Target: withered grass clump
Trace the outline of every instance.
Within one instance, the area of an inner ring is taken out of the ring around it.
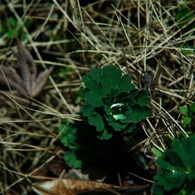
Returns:
[[[82,105],[81,98],[82,76],[92,68],[114,64],[124,72],[130,74],[133,82],[137,87],[149,90],[151,99],[152,116],[138,126],[138,130],[144,132],[145,136],[140,143],[130,147],[136,147],[145,152],[153,159],[150,149],[154,147],[161,151],[170,146],[168,136],[176,137],[186,133],[182,127],[182,119],[178,111],[178,105],[189,105],[195,101],[194,94],[194,77],[195,55],[184,55],[181,48],[188,42],[194,43],[194,29],[187,33],[182,30],[190,25],[188,22],[182,29],[178,27],[179,21],[175,19],[180,3],[176,1],[169,2],[163,1],[121,1],[113,0],[107,1],[101,0],[82,4],[82,1],[39,1],[28,1],[7,1],[2,3],[0,11],[1,19],[0,25],[1,29],[0,52],[0,65],[14,67],[17,60],[17,50],[15,38],[17,36],[25,47],[31,54],[40,72],[44,69],[54,68],[44,88],[37,98],[26,97],[28,104],[24,106],[15,100],[14,92],[9,86],[0,84],[0,143],[1,147],[0,164],[0,185],[2,194],[27,194],[31,192],[31,184],[40,178],[35,173],[56,157],[63,157],[64,151],[60,143],[57,131],[62,119],[82,120],[76,115]],[[188,0],[185,4],[194,12],[195,10],[193,0]],[[30,22],[26,26],[26,21]],[[13,28],[14,23],[17,27]]]

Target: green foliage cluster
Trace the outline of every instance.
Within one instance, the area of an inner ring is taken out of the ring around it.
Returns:
[[[191,34],[195,34],[194,31],[195,27],[195,23],[194,21],[195,15],[191,9],[185,4],[181,4],[179,7],[176,15],[176,19],[178,23],[178,27],[180,28],[182,33],[187,35]],[[182,52],[183,53],[186,55],[193,54],[195,50],[193,43],[193,41],[191,42],[187,42],[183,45]]]
[[[19,27],[18,21],[13,17],[11,16],[7,18],[6,19],[6,20],[1,22],[0,25],[0,34],[4,34],[6,33],[8,38],[11,39],[15,37],[20,37],[22,33],[22,27]],[[24,24],[26,28],[29,28],[32,22],[30,19],[31,18],[29,18],[25,20]]]
[[[135,129],[137,123],[149,116],[150,112],[150,108],[148,106],[150,99],[147,91],[141,90],[136,89],[134,84],[131,83],[130,75],[126,74],[123,76],[121,70],[111,65],[102,68],[98,68],[91,70],[88,74],[83,77],[83,81],[86,87],[84,93],[84,99],[87,103],[82,109],[83,115],[88,117],[89,124],[95,126],[98,134],[98,139],[109,139],[113,136],[115,132],[119,132],[123,134],[132,132],[133,129]]]
[[[82,109],[82,114],[89,119],[89,124],[84,121],[71,123],[65,120],[59,128],[59,132],[62,144],[69,150],[65,154],[64,159],[69,166],[76,168],[80,168],[88,165],[96,161],[101,155],[98,157],[97,153],[103,153],[103,151],[97,151],[97,145],[100,141],[108,146],[115,141],[116,136],[118,140],[124,140],[120,138],[125,134],[129,133],[134,129],[136,124],[147,117],[150,113],[150,109],[148,105],[150,101],[149,95],[147,91],[139,90],[135,88],[135,85],[131,83],[131,77],[127,74],[123,75],[121,70],[112,65],[101,68],[92,69],[88,74],[82,78],[86,88],[84,90],[83,97],[86,102]],[[119,149],[123,143],[117,141],[117,149]],[[113,152],[109,151],[107,152],[110,154]],[[109,147],[105,150],[110,150]],[[120,153],[124,149],[121,149]]]
[[[108,154],[112,148],[105,148],[109,142],[113,141],[118,135],[122,136],[133,131],[137,123],[146,118],[150,113],[150,109],[148,106],[150,99],[147,91],[136,89],[135,85],[131,82],[131,77],[127,74],[122,74],[122,71],[114,66],[111,65],[100,68],[92,69],[88,74],[83,77],[83,82],[85,86],[83,97],[86,103],[82,109],[83,116],[88,117],[89,124],[84,121],[71,123],[67,120],[63,121],[59,129],[62,144],[68,149],[64,156],[66,163],[70,166],[76,168],[81,168],[101,161],[104,152],[97,149],[101,141],[104,145],[106,143],[104,150],[108,150]],[[160,168],[154,178],[153,194],[161,195],[168,194],[175,194],[184,195],[191,194],[194,189],[193,185],[195,182],[195,157],[194,153],[195,149],[195,135],[188,138],[176,139],[172,142],[172,149],[168,150],[161,154],[157,161]],[[195,102],[190,107],[180,106],[179,109],[181,113],[186,115],[184,118],[184,126],[187,127],[194,117],[195,109]],[[117,147],[123,143],[118,143]]]
[[[70,167],[79,168],[86,166],[92,163],[96,160],[96,155],[95,151],[96,147],[96,136],[94,131],[89,131],[87,127],[79,122],[70,123],[68,120],[63,120],[58,130],[58,132],[61,138],[61,143],[69,150],[64,154],[64,159],[66,162]]]
[[[169,194],[173,195],[176,194],[181,195],[185,195],[192,194],[193,191],[194,193],[195,187],[194,189],[195,177],[195,136],[192,136],[188,138],[182,138],[181,141],[179,139],[175,139],[172,144],[172,149],[170,150],[166,150],[163,154],[162,156],[157,159],[157,164],[161,167],[160,171],[156,174],[154,178],[155,182],[153,190],[153,194],[156,195],[160,195]]]
[[[183,128],[187,131],[188,131],[189,134],[193,134],[194,130],[190,128],[193,128],[192,125],[194,123],[195,115],[195,103],[192,103],[189,107],[185,106],[180,106],[179,109],[180,113],[184,115],[183,120]]]

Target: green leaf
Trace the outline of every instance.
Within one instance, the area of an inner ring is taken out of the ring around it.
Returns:
[[[93,79],[99,82],[100,78],[100,76],[102,73],[102,69],[98,68],[96,69],[92,69],[88,74],[83,77],[83,81],[84,83],[89,80]]]
[[[145,112],[143,108],[139,106],[135,107],[135,108],[132,112],[132,121],[133,123],[137,123],[143,119],[144,117],[145,119],[145,113],[144,115]]]
[[[187,145],[186,146],[186,142],[183,142],[183,143],[177,139],[176,138],[172,144],[173,151],[179,156],[184,166],[184,167],[188,169],[190,167],[190,163],[192,163],[188,160],[190,160],[189,157],[189,152],[188,154],[189,149]]]
[[[89,124],[92,124],[90,125],[96,126],[97,131],[103,131],[105,126],[104,125],[103,119],[102,116],[101,116],[98,114],[94,115],[89,117]]]
[[[99,84],[96,80],[92,79],[86,82],[85,83],[86,88],[88,88],[95,97],[104,97],[105,94],[103,93],[102,88],[100,84],[100,82]]]
[[[193,29],[195,29],[195,24],[194,20],[195,16],[194,12],[186,5],[185,4],[181,4],[178,9],[176,16],[176,19],[178,23],[178,27],[182,30],[181,31],[185,37],[186,36],[187,36],[193,32]],[[181,50],[183,54],[187,55],[194,54],[195,49],[193,44],[189,41],[183,45],[183,46]]]
[[[121,131],[127,127],[129,125],[125,123],[120,123],[115,119],[112,120],[108,121],[109,125],[116,131]]]
[[[145,106],[149,104],[150,103],[150,99],[149,96],[148,91],[141,90],[143,91],[140,91],[137,102],[140,106]]]
[[[186,191],[184,187],[189,185],[191,190],[191,184],[190,182],[195,180],[195,154],[194,156],[195,148],[195,136],[192,136],[188,138],[182,138],[181,141],[177,139],[174,140],[172,144],[172,149],[170,150],[166,150],[162,156],[157,159],[157,164],[161,167],[160,171],[156,174],[154,178],[155,182],[154,187],[154,191],[158,189],[158,187],[163,188],[164,193],[167,194],[171,194],[171,191],[177,190],[180,194],[184,193]]]
[[[136,127],[136,125],[132,123],[131,122],[125,130],[126,133],[131,133]]]
[[[159,150],[156,148],[155,149],[153,146],[151,150],[153,154],[159,157],[161,157],[163,153]]]
[[[1,30],[0,28],[0,35],[1,33],[3,34],[7,34],[7,36],[9,39],[13,39],[14,36],[18,36],[17,37],[22,35],[23,31],[21,25],[19,25],[17,20],[16,18],[11,16],[12,17],[9,17],[5,20],[1,22],[0,26]],[[28,28],[29,28],[32,22],[30,18],[25,18],[24,23],[25,27]],[[24,37],[26,35],[25,33]]]
[[[105,128],[104,131],[100,134],[102,135],[98,135],[98,137],[101,141],[102,140],[106,139],[107,140],[111,138],[112,137],[112,133],[109,133]]]
[[[177,156],[179,155],[174,151],[170,150],[166,150],[164,153],[164,154],[166,157],[167,161],[171,162],[170,163],[170,164],[185,168],[185,167],[180,157],[181,156]]]
[[[66,152],[64,156],[64,158],[67,164],[72,167],[77,168],[82,168],[83,164],[82,160],[78,159],[77,154],[76,156],[76,152],[75,150],[71,150],[71,151]]]
[[[93,92],[89,91],[85,91],[84,94],[84,100],[88,102],[90,104],[94,106],[101,106],[102,101],[101,103],[101,99],[98,98],[98,96],[95,96]]]
[[[188,107],[184,106],[179,106],[179,110],[181,114],[188,114]]]
[[[104,77],[107,78],[107,83],[104,84],[108,84],[106,85],[110,87],[109,88],[115,87],[119,85],[120,80],[122,76],[122,74],[121,70],[120,70],[115,66],[109,65],[111,66],[107,66],[103,68]]]
[[[190,45],[189,44],[185,44],[181,49],[181,52],[185,55],[189,55],[194,54],[195,50],[195,48],[194,48]]]
[[[184,125],[189,125],[191,123],[192,119],[193,118],[187,116],[183,118],[183,121]]]
[[[176,20],[180,23],[178,24],[179,28],[181,28],[186,25],[192,20],[194,19],[195,15],[186,5],[181,5],[178,9],[177,15],[176,16]],[[195,26],[193,24],[191,28],[192,30]]]
[[[192,136],[188,138],[184,138],[181,140],[182,146],[183,144],[183,149],[185,153],[185,155],[183,161],[186,160],[184,161],[188,160],[189,161],[184,164],[186,164],[186,168],[189,172],[190,173],[195,172],[195,154],[194,156],[195,148],[195,136]]]
[[[89,116],[93,114],[94,106],[90,105],[92,104],[88,104],[82,107],[82,112],[84,116]]]
[[[67,120],[63,120],[58,130],[62,144],[66,147],[66,151],[67,151],[64,156],[64,158],[67,164],[72,167],[77,168],[85,167],[90,166],[94,161],[95,163],[97,159],[96,148],[96,139],[97,141],[96,135],[96,131],[84,122],[76,121],[78,122],[71,123]]]
[[[154,179],[161,187],[162,185],[164,189],[168,191],[182,187],[182,186],[184,183],[186,178],[186,174],[184,170],[178,166],[174,166],[171,164],[167,162],[162,158],[160,156],[157,161],[158,165],[162,166],[161,167],[161,171],[157,173],[157,174]]]
[[[193,114],[194,112],[195,114],[195,103],[193,103],[192,105],[191,103],[190,110]]]
[[[61,141],[62,144],[67,147],[71,149],[77,149],[81,147],[77,142],[77,137],[78,139],[77,133],[77,129],[73,126],[74,125],[70,123],[66,120],[64,121],[63,121],[58,130],[60,135]]]
[[[124,92],[122,91],[126,92],[127,90],[127,92],[132,90],[135,89],[135,84],[134,86],[131,82],[131,78],[129,74],[128,76],[127,74],[123,76],[120,81],[118,85],[118,88],[120,92]]]

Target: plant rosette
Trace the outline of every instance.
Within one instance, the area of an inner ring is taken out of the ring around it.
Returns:
[[[186,138],[182,138],[181,141],[179,139],[175,139],[172,144],[172,149],[170,150],[166,150],[163,154],[162,156],[157,159],[157,163],[160,167],[161,168],[159,172],[155,175],[154,180],[155,182],[153,190],[153,194],[177,194],[184,195],[191,194],[191,192],[195,190],[195,188],[193,184],[195,181],[195,136],[191,136],[193,137]]]
[[[83,82],[85,86],[84,95],[84,100],[87,102],[85,106],[83,106],[82,111],[84,116],[88,117],[89,124],[95,126],[98,133],[97,135],[99,139],[110,139],[115,132],[128,133],[132,132],[138,122],[150,115],[150,109],[148,105],[150,101],[149,95],[147,91],[141,90],[136,89],[134,84],[131,81],[131,77],[127,74],[123,75],[121,70],[112,65],[101,68],[92,69],[88,74],[83,77]]]

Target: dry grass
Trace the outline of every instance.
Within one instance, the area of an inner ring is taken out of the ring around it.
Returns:
[[[40,167],[56,156],[63,156],[63,149],[59,144],[59,139],[57,131],[62,118],[71,118],[78,120],[76,113],[80,108],[76,101],[77,96],[76,92],[80,89],[82,75],[92,68],[114,64],[126,73],[130,74],[134,83],[140,89],[140,78],[146,71],[150,71],[154,78],[152,85],[156,90],[150,89],[152,99],[151,104],[153,112],[146,122],[141,125],[148,138],[142,144],[145,150],[149,147],[154,146],[161,150],[166,148],[166,138],[168,134],[174,137],[184,131],[181,126],[181,118],[178,111],[178,105],[188,105],[195,100],[194,95],[194,77],[195,55],[186,56],[181,51],[181,47],[189,40],[194,41],[193,31],[186,36],[178,29],[178,24],[174,18],[179,5],[176,1],[167,3],[167,1],[135,0],[130,1],[126,0],[112,1],[99,0],[89,4],[79,4],[83,1],[74,0],[64,1],[42,1],[38,0],[30,1],[11,1],[5,0],[6,4],[2,2],[0,8],[1,22],[11,16],[17,20],[19,28],[23,28],[19,38],[26,36],[23,44],[34,56],[35,62],[41,70],[54,65],[54,69],[46,86],[39,97],[33,100],[31,106],[23,106],[15,102],[11,91],[2,87],[0,91],[0,143],[1,147],[0,166],[0,185],[2,194],[28,194],[32,191],[30,184],[36,179],[33,175],[35,168]],[[14,66],[17,59],[17,51],[14,41],[5,33],[0,38],[0,63],[9,66]],[[24,24],[29,17],[32,25],[27,29]],[[188,6],[194,11],[194,1],[187,1]]]

